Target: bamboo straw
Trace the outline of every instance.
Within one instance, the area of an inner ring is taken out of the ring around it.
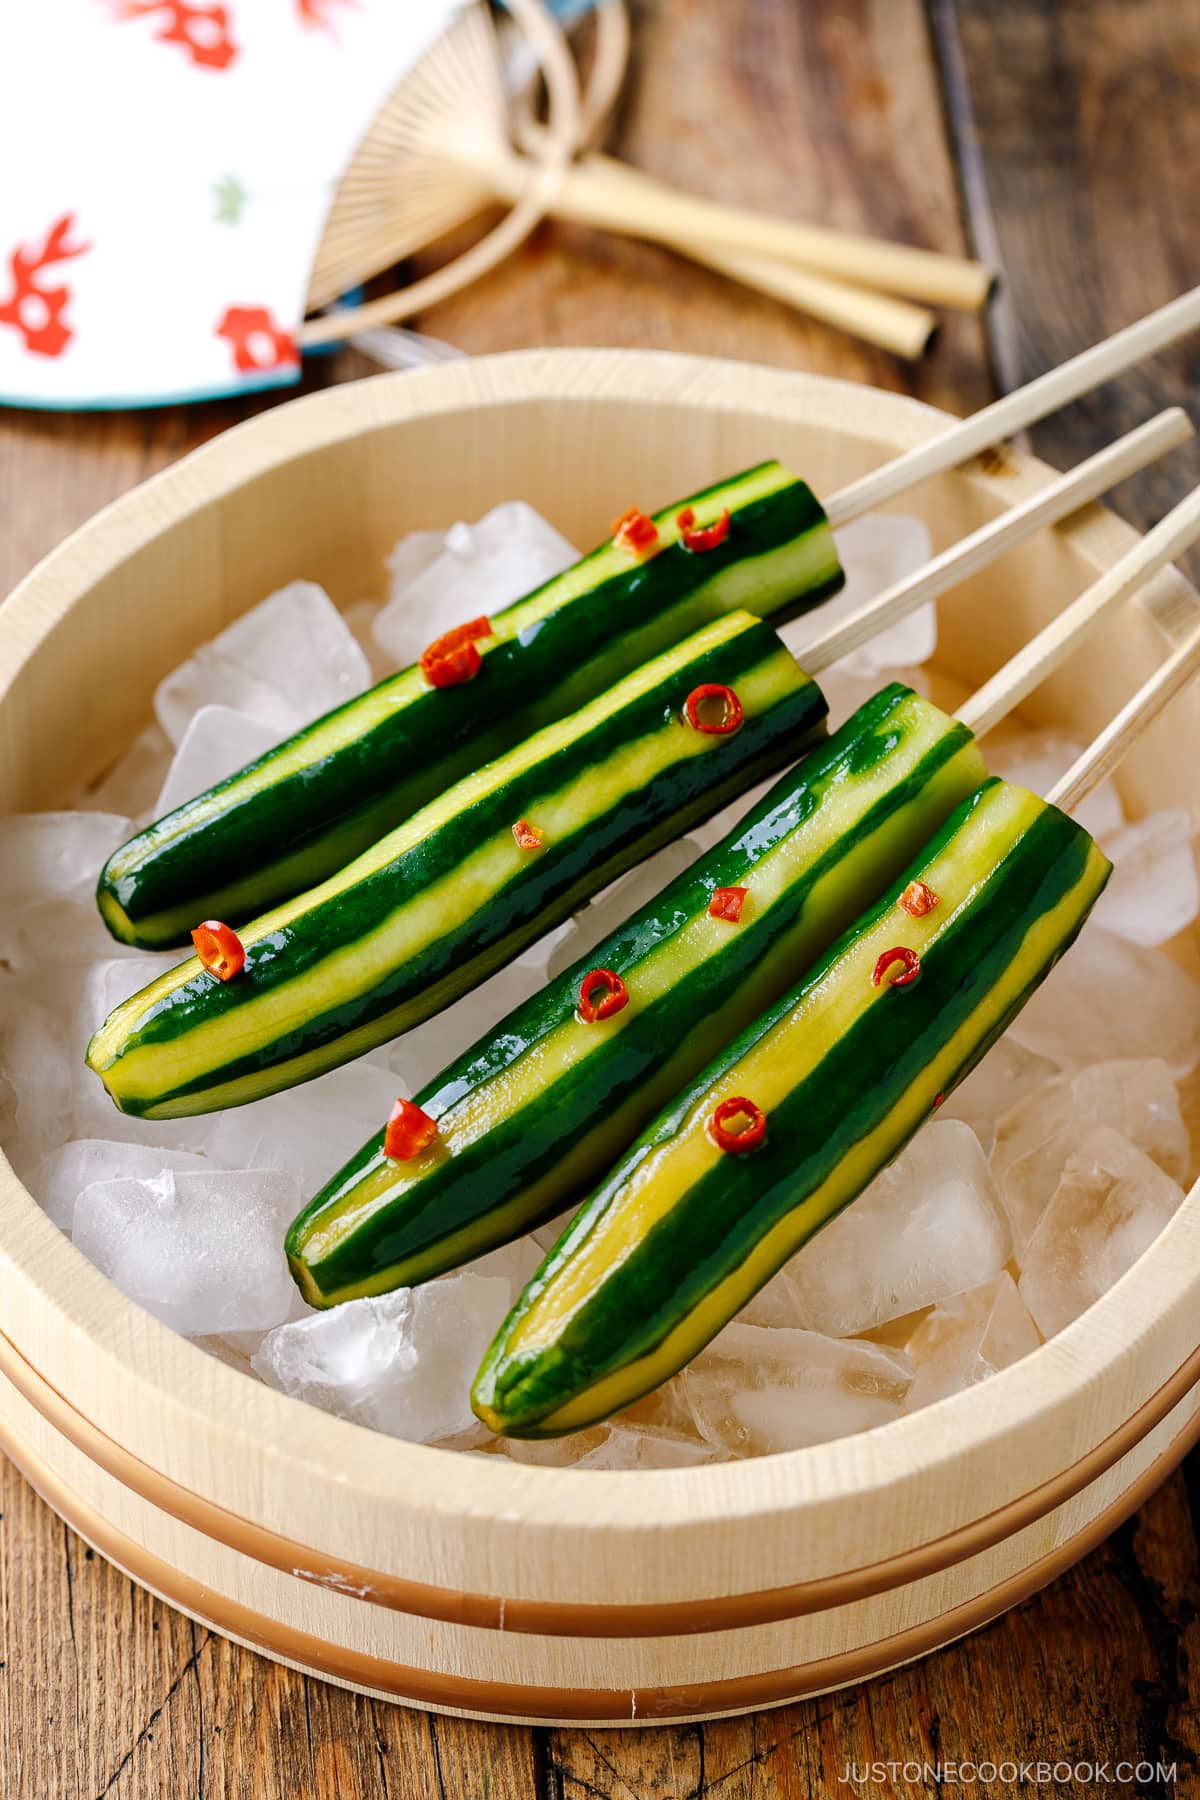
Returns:
[[[978,737],[989,731],[1065,660],[1068,654],[1107,614],[1200,538],[1200,487],[1184,499],[1111,568],[1042,630],[960,709],[958,716]]]
[[[1200,327],[1200,290],[1199,286],[957,424],[928,443],[889,461],[826,501],[826,512],[834,527],[897,497],[931,476],[955,466],[1035,422]]]
[[[993,273],[971,260],[729,206],[679,192],[597,154],[576,161],[559,186],[552,204],[554,215],[632,235],[770,259],[920,302],[977,311],[985,304],[995,279]],[[487,178],[506,199],[518,201],[528,182],[523,159],[510,150],[488,166]]]
[[[1058,522],[1191,436],[1194,428],[1182,409],[1170,408],[1100,451],[1050,486],[934,557],[925,567],[886,591],[797,651],[808,672],[818,673],[880,632],[975,573],[1009,548],[1025,540],[1041,527]]]
[[[1200,671],[1200,628],[1179,646],[1092,742],[1046,797],[1065,811],[1074,810],[1112,773],[1134,743],[1139,739],[1169,703]]]

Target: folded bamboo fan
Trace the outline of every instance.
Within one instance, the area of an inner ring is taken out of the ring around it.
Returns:
[[[981,265],[968,260],[712,203],[668,188],[611,158],[583,151],[603,123],[620,87],[630,38],[622,0],[603,0],[597,10],[591,73],[582,99],[569,49],[557,24],[538,0],[506,0],[546,82],[546,124],[533,120],[526,90],[510,100],[500,40],[488,5],[473,0],[411,71],[376,117],[338,188],[311,275],[308,305],[320,309],[361,281],[401,261],[499,202],[512,209],[490,235],[436,273],[368,305],[308,322],[300,340],[311,345],[408,316],[465,285],[510,252],[547,212],[657,241],[901,355],[918,356],[937,325],[929,304],[978,309],[986,300],[993,279]]]

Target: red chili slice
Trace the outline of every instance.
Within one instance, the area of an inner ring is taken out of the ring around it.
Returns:
[[[739,922],[743,906],[748,890],[745,886],[716,888],[710,901],[708,911],[710,916],[735,923]]]
[[[242,971],[246,960],[246,950],[236,932],[220,921],[207,920],[191,932],[191,936],[198,958],[205,969],[223,982],[232,979]]]
[[[658,543],[658,528],[653,519],[636,507],[631,506],[612,526],[613,541],[616,546],[642,554]]]
[[[522,819],[516,822],[512,828],[513,835],[518,847],[523,850],[536,850],[543,847],[544,841],[540,832]]]
[[[584,978],[580,988],[578,1011],[580,1018],[585,1022],[590,1023],[608,1018],[620,1012],[628,1004],[629,994],[623,980],[613,971],[601,967],[589,972]],[[603,990],[603,997],[598,1000],[592,999],[597,990]]]
[[[940,904],[940,897],[936,894],[921,880],[915,879],[907,885],[900,897],[898,903],[901,908],[914,918],[925,916]]]
[[[709,526],[693,529],[695,517],[694,509],[688,506],[677,517],[681,540],[687,550],[694,553],[703,553],[717,548],[728,536],[731,524],[731,516],[728,508],[724,509],[718,519]]]
[[[427,647],[420,659],[421,672],[430,685],[437,688],[459,685],[473,678],[481,666],[482,658],[476,646],[477,640],[491,636],[493,631],[490,619],[484,616],[447,631]]]
[[[411,1100],[401,1098],[396,1101],[388,1120],[384,1136],[384,1156],[391,1160],[407,1161],[414,1158],[430,1146],[438,1136],[438,1123]]]
[[[756,1104],[747,1098],[739,1096],[725,1100],[718,1105],[710,1121],[709,1130],[711,1137],[720,1149],[733,1154],[741,1154],[756,1148],[763,1142],[766,1130],[766,1116]],[[742,1117],[747,1123],[739,1130],[728,1130],[729,1122]]]
[[[893,987],[903,987],[915,981],[920,973],[920,957],[911,949],[901,945],[883,952],[876,962],[872,976],[873,985],[880,986],[888,970],[898,963],[902,964],[904,972],[894,977],[889,985]]]
[[[735,692],[725,684],[707,683],[695,688],[686,698],[684,709],[688,723],[697,731],[712,735],[726,735],[735,732],[743,722],[744,716],[741,704]],[[708,702],[716,700],[722,702],[721,715],[717,720],[703,719],[699,710]]]

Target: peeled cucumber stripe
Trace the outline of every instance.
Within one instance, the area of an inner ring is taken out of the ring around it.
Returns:
[[[801,973],[886,885],[987,773],[967,729],[902,685],[884,688],[782,779],[727,836],[582,959],[517,1008],[416,1096],[440,1127],[436,1147],[408,1163],[384,1157],[382,1131],[303,1209],[287,1236],[288,1261],[307,1300],[318,1307],[425,1280],[518,1235],[579,1199],[671,1096]],[[576,1014],[580,981],[595,966],[617,970],[630,990],[629,1006],[606,1021],[586,1025]],[[737,926],[708,916],[713,890],[745,885],[748,894]]]
[[[332,712],[140,832],[112,855],[100,876],[96,902],[116,938],[147,946],[186,944],[191,928],[211,915],[234,925],[326,879],[458,780],[586,702],[706,622],[742,607],[778,624],[814,606],[844,581],[828,521],[809,487],[770,461],[656,514],[662,550],[644,561],[609,542],[492,618],[493,635],[477,644],[484,664],[474,679],[458,687],[432,690],[417,667],[407,669]],[[729,508],[733,519],[726,542],[710,552],[692,553],[680,543],[676,515],[687,504],[703,527]],[[476,611],[487,612],[487,595],[481,593]]]
[[[594,1424],[657,1386],[691,1359],[815,1232],[861,1192],[991,1046],[1073,940],[1106,882],[1111,866],[1084,830],[1054,807],[1019,788],[990,780],[965,802],[881,901],[845,934],[797,988],[771,1007],[661,1113],[585,1206],[523,1292],[484,1360],[472,1394],[476,1412],[494,1431],[517,1436],[553,1436]],[[718,1150],[706,1129],[717,1103],[733,1096],[750,1097],[767,1115],[767,1135],[762,1147],[739,1156]],[[920,978],[905,988],[871,984],[876,959],[901,943],[921,957]],[[897,906],[899,895],[915,876],[941,897],[936,909],[915,920]]]
[[[741,611],[715,621],[581,709],[460,782],[332,879],[245,927],[246,969],[224,984],[190,958],[118,1007],[92,1039],[87,1060],[122,1110],[148,1117],[175,1117],[239,1104],[311,1078],[410,1028],[456,1000],[620,873],[800,753],[824,729],[825,699],[766,624]],[[682,719],[683,702],[696,686],[714,681],[735,688],[745,714],[741,728],[722,736],[693,729]],[[523,818],[544,834],[542,850],[519,850],[511,827]]]

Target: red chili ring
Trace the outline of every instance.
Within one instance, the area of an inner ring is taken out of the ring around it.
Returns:
[[[715,888],[709,904],[708,912],[711,917],[734,923],[740,922],[741,913],[748,890],[745,886]]]
[[[882,953],[875,964],[872,976],[872,985],[880,986],[888,969],[898,962],[904,965],[904,973],[895,977],[888,985],[895,987],[902,987],[910,984],[916,980],[920,972],[920,959],[916,952],[904,946],[898,946]]]
[[[483,660],[475,642],[494,634],[489,617],[482,616],[446,632],[427,647],[420,659],[420,671],[432,687],[441,688],[461,684],[472,679],[479,671]]]
[[[693,528],[695,516],[694,509],[687,507],[677,517],[681,540],[685,548],[692,553],[708,552],[720,546],[730,533],[731,517],[728,507],[724,509],[718,519],[706,527]]]
[[[198,957],[203,967],[222,982],[231,980],[243,970],[246,959],[245,949],[236,932],[218,920],[207,920],[191,932],[191,936]]]
[[[410,1161],[428,1148],[438,1138],[438,1126],[436,1121],[414,1102],[400,1097],[394,1104],[385,1129],[383,1149],[385,1157],[391,1160]]]
[[[697,731],[711,735],[727,735],[736,731],[743,723],[744,713],[738,696],[730,687],[719,683],[704,683],[692,690],[685,701],[684,710],[688,723]],[[715,723],[702,722],[698,714],[698,707],[708,699],[720,698],[725,706],[721,720]]]
[[[618,974],[608,969],[596,968],[585,975],[580,988],[578,1008],[579,1016],[584,1022],[591,1023],[608,1018],[623,1010],[628,1003],[629,995],[625,984]],[[603,999],[594,1004],[592,994],[599,986],[607,990]]]
[[[737,1096],[721,1102],[713,1113],[709,1127],[710,1136],[721,1150],[734,1154],[741,1154],[756,1148],[762,1143],[766,1132],[766,1116],[756,1104],[745,1097]],[[726,1130],[726,1121],[743,1116],[749,1123],[740,1131]]]

